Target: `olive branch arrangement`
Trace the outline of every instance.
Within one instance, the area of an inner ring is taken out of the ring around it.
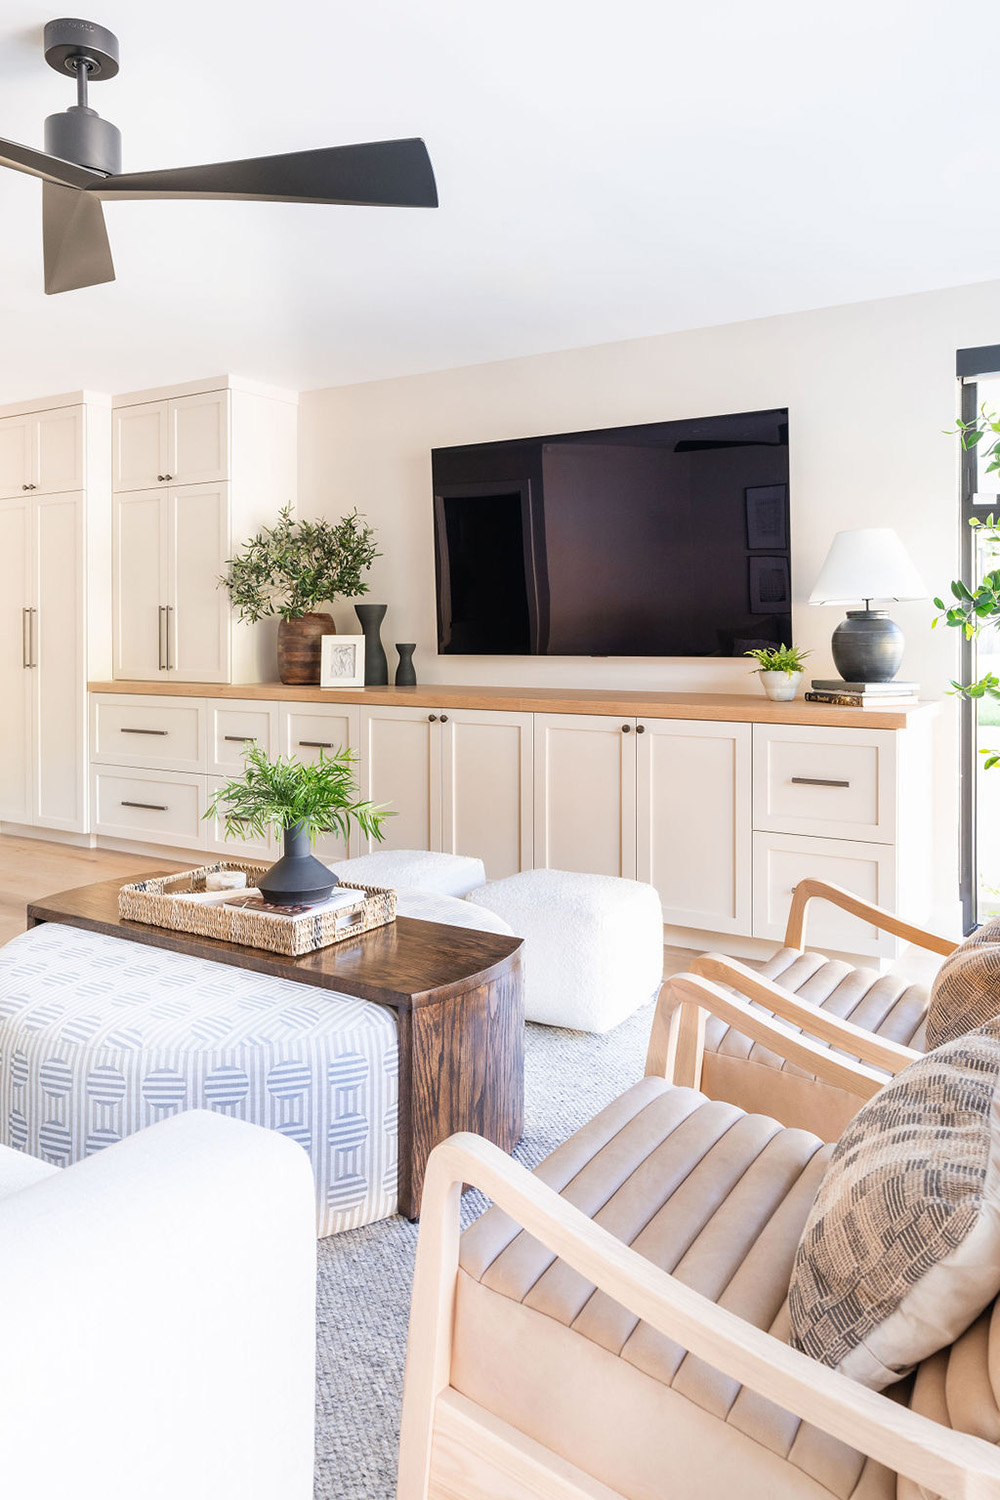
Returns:
[[[281,509],[277,523],[247,541],[238,555],[229,560],[229,572],[218,580],[220,587],[226,587],[241,620],[250,624],[277,613],[284,620],[300,618],[320,604],[367,593],[368,585],[361,576],[381,553],[376,549],[373,529],[366,525],[356,509],[338,522],[301,520],[293,522],[291,504]]]

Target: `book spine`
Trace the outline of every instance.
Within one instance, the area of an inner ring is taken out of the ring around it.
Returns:
[[[902,706],[911,706],[917,702],[916,698],[911,696],[901,697],[873,697],[859,694],[813,691],[804,693],[804,701],[822,704],[861,708],[868,707],[888,708]]]

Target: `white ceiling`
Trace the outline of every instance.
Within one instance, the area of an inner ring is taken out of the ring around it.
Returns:
[[[123,130],[126,171],[421,134],[435,163],[442,208],[436,211],[183,202],[106,204],[118,282],[50,298],[41,293],[40,184],[13,171],[0,172],[0,400],[85,386],[118,391],[229,370],[300,389],[340,384],[1000,277],[1000,197],[996,167],[1000,100],[994,0],[968,0],[959,11],[936,0],[843,0],[836,8],[779,0],[345,0],[86,0],[84,15],[119,34],[122,74],[92,90],[91,103]],[[44,64],[40,31],[56,8],[43,0],[5,0],[0,21],[0,135],[40,147],[44,116],[73,103],[73,87]]]

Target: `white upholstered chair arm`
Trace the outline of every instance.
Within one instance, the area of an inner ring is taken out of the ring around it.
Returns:
[[[315,1211],[312,1172],[302,1147],[273,1132],[205,1112],[188,1112],[159,1123],[0,1202],[0,1283],[3,1287],[3,1338],[0,1347],[0,1494],[41,1500],[215,1500],[227,1494],[246,1500],[307,1500],[313,1493]]]
[[[447,1388],[458,1253],[460,1196],[463,1182],[477,1186],[526,1230],[580,1274],[649,1325],[719,1371],[947,1500],[1000,1500],[1000,1452],[989,1442],[947,1429],[813,1361],[707,1299],[636,1253],[484,1139],[457,1134],[431,1152],[425,1183],[406,1376],[398,1500],[420,1500],[425,1495],[433,1429],[447,1407],[462,1400]]]
[[[805,945],[805,930],[808,904],[812,899],[823,899],[883,931],[888,932],[907,942],[945,956],[951,953],[957,945],[955,940],[931,933],[910,923],[839,886],[813,877],[799,880],[794,889],[784,939],[784,947],[803,949]]]

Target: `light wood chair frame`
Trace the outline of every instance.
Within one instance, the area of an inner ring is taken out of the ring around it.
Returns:
[[[987,1441],[946,1428],[808,1358],[699,1294],[628,1247],[491,1144],[477,1136],[460,1133],[436,1147],[428,1163],[414,1281],[404,1393],[397,1500],[621,1500],[621,1495],[452,1388],[450,1372],[459,1260],[459,1213],[463,1183],[475,1186],[557,1256],[638,1317],[727,1376],[947,1500],[1000,1500],[1000,1451]],[[867,1066],[838,1057],[699,976],[686,976],[680,1002],[661,994],[667,1060],[676,1052],[683,1011],[713,1011],[788,1057],[867,1099],[885,1080]],[[664,1496],[672,1500],[668,1481],[665,1475]]]
[[[689,993],[692,975],[733,989],[784,1021],[875,1068],[894,1075],[920,1055],[916,1050],[882,1038],[811,1004],[731,957],[708,953],[691,961],[689,973],[669,979],[663,989],[675,996]],[[820,898],[914,945],[945,956],[955,951],[956,941],[926,931],[832,883],[808,877],[795,886],[783,946],[803,951],[809,902]],[[674,1083],[699,1086],[704,1043],[704,1012],[693,1006],[684,1007],[679,1029],[671,1033],[671,1013],[668,1006],[658,1010],[651,1035],[646,1074],[669,1076]],[[737,1029],[757,1042],[765,1040],[742,1021]],[[828,1082],[820,1068],[810,1064],[808,1070]]]

